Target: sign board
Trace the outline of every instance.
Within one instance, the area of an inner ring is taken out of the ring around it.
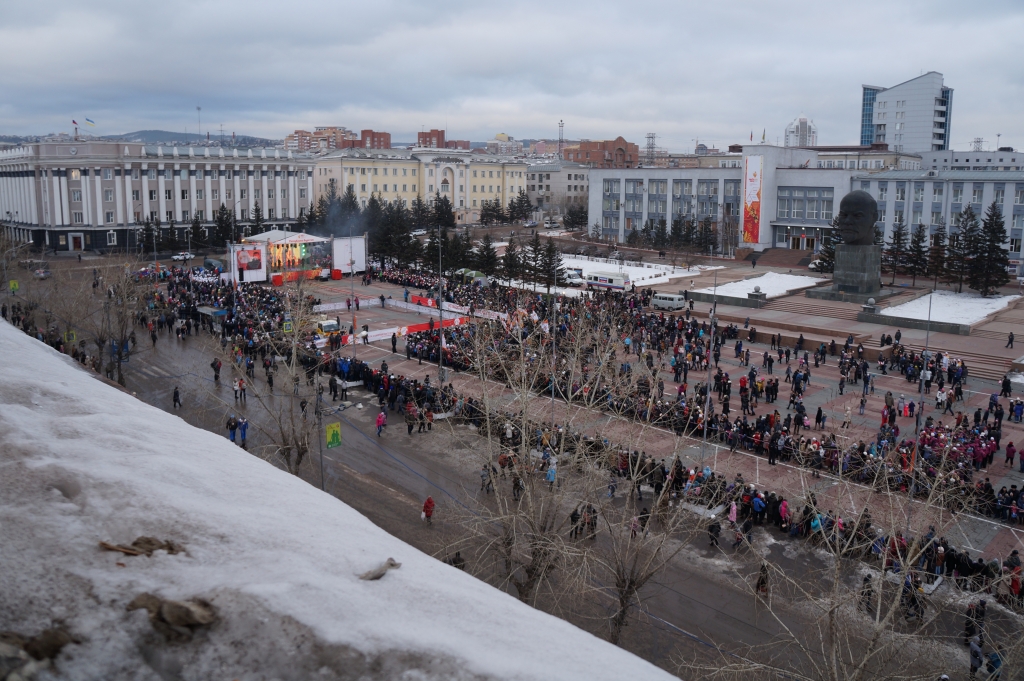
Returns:
[[[267,243],[254,242],[242,244],[230,244],[228,248],[228,258],[230,265],[230,277],[233,282],[260,282],[267,281]]]
[[[760,243],[763,160],[763,155],[751,155],[744,158],[743,210],[742,215],[742,243]]]
[[[12,293],[16,293],[20,289],[18,280],[9,280],[9,291]]]
[[[325,428],[327,445],[328,449],[337,447],[342,444],[341,429],[340,423],[328,423]]]
[[[76,332],[72,330],[64,332],[64,339],[66,343],[73,343],[77,340],[76,336]]]
[[[285,321],[287,322],[283,322],[282,328],[283,332],[287,333],[291,333],[293,329],[293,323],[290,321]]]
[[[362,237],[333,238],[332,252],[333,268],[339,270],[343,273],[362,272],[366,271],[366,240]]]

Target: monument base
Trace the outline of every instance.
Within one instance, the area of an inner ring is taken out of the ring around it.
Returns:
[[[881,247],[877,245],[852,245],[840,244],[835,249],[835,262],[833,278],[833,289],[838,292],[845,292],[853,294],[865,294],[870,297],[879,292],[881,285]]]
[[[896,295],[898,291],[880,289],[871,293],[854,293],[838,290],[834,286],[830,287],[821,287],[810,289],[805,292],[806,297],[815,299],[856,303],[862,305],[867,304],[869,300],[873,299],[877,302]]]

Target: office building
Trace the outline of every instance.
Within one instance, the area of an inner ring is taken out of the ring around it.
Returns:
[[[905,151],[911,153],[922,153],[949,149],[953,89],[944,86],[942,74],[933,71],[890,88],[862,85],[861,145],[886,142],[894,151]]]
[[[789,147],[812,147],[817,145],[817,129],[813,121],[802,115],[796,119],[785,129],[784,142],[784,146]]]
[[[561,161],[554,161],[549,163],[540,163],[532,164],[527,168],[526,183],[526,192],[534,206],[545,211],[561,214],[572,204],[587,204],[589,193],[589,166]]]
[[[523,153],[523,144],[512,137],[504,133],[497,133],[494,139],[487,141],[486,146],[487,152],[496,155],[514,155]]]
[[[408,207],[418,196],[428,201],[433,201],[438,193],[450,199],[459,223],[475,223],[479,221],[479,211],[484,201],[499,201],[504,207],[521,190],[525,190],[527,166],[525,162],[482,154],[475,154],[466,150],[417,148],[374,151],[355,149],[338,150],[316,159],[314,188],[315,200],[327,193],[333,179],[339,193],[344,193],[350,186],[361,206],[365,207],[371,195],[376,195],[384,202],[398,201]]]
[[[1016,151],[1009,147],[1002,147],[995,151],[969,151],[959,152],[947,150],[922,154],[924,168],[934,170],[978,170],[1015,171],[1024,170],[1024,152]]]
[[[257,202],[269,229],[290,226],[308,207],[312,196],[314,160],[307,154],[271,149],[238,149],[148,146],[136,143],[70,140],[33,143],[0,152],[0,217],[16,239],[59,250],[122,250],[138,248],[139,231],[146,219],[162,222],[163,229],[175,229],[178,240],[185,241],[185,230],[197,215],[204,227],[211,225],[221,204],[231,209],[244,230],[249,226]]]

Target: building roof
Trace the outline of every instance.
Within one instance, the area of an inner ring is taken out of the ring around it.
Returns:
[[[329,239],[308,234],[301,232],[290,232],[282,230],[269,230],[264,232],[246,237],[243,241],[250,242],[263,242],[279,244],[289,244],[316,243],[329,241]]]
[[[1001,181],[1024,182],[1024,171],[996,171],[974,170],[960,170],[944,171],[923,169],[921,170],[889,170],[868,174],[857,175],[852,179],[893,180],[923,180],[964,181]]]
[[[474,150],[442,148],[417,147],[412,149],[382,149],[376,150],[370,149],[352,148],[335,150],[317,157],[319,159],[348,158],[354,159],[377,160],[420,161],[426,163],[434,162],[443,163],[482,163],[505,164],[510,163],[525,164],[525,161],[508,156],[474,154]]]
[[[934,71],[930,71],[892,86],[885,87],[883,86],[878,86],[863,84],[861,88],[865,88],[879,91],[883,91],[895,88],[918,79],[923,78],[930,75],[935,74],[942,78],[944,74]]]
[[[566,168],[583,169],[589,170],[590,166],[586,164],[564,161],[555,161],[549,162],[533,163],[529,164],[528,170],[532,172],[556,172]]]

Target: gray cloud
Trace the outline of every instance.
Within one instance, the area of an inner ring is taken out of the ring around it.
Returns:
[[[395,140],[409,140],[420,127],[447,126],[451,137],[481,140],[501,131],[520,137],[556,136],[558,119],[566,120],[566,136],[600,138],[621,135],[639,143],[652,130],[667,149],[686,150],[697,139],[724,146],[763,133],[773,141],[801,111],[818,123],[821,143],[844,144],[858,141],[860,84],[893,85],[930,70],[940,71],[955,90],[952,136],[954,146],[963,149],[974,136],[1024,147],[1018,113],[1024,104],[1024,72],[1017,67],[1016,40],[1024,28],[1024,6],[1010,1],[972,3],[970,13],[953,1],[829,3],[811,2],[684,3],[676,2],[420,2],[401,0],[367,3],[172,2],[144,3],[48,1],[0,5],[0,45],[4,45],[0,78],[0,133],[25,134],[69,130],[71,118],[97,120],[99,135],[149,127],[196,131],[196,105],[203,106],[203,129],[281,137],[297,127],[333,124],[389,130]]]

